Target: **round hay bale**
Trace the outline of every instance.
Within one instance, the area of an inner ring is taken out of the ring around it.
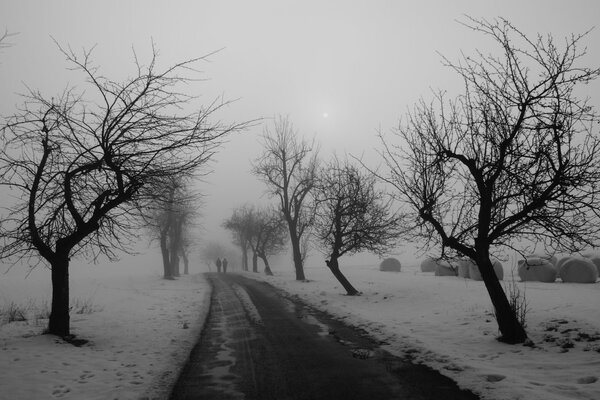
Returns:
[[[523,281],[536,281],[550,283],[555,281],[557,276],[557,269],[551,262],[546,260],[544,263],[540,264],[531,265],[523,263],[519,265],[518,270],[518,274],[522,282]]]
[[[429,257],[423,260],[420,265],[421,272],[435,272],[437,263],[435,259]]]
[[[480,272],[478,267],[475,262],[471,262],[469,266],[469,275],[471,279],[479,281],[483,280]],[[503,280],[504,274],[503,267],[500,261],[493,259],[492,264],[493,268],[498,280]]]
[[[380,271],[395,272],[400,272],[401,270],[401,265],[400,261],[395,258],[387,258],[381,262],[379,267]]]
[[[444,260],[436,261],[435,276],[457,276],[457,270],[456,266],[452,265],[447,261]]]
[[[569,260],[575,258],[572,256],[566,256],[561,258],[557,261],[557,262],[555,266],[557,270],[557,272],[561,268],[563,264]]]
[[[594,263],[598,271],[599,277],[600,275],[600,254],[596,253],[592,251],[590,251],[582,253],[583,257],[587,258],[588,259]]]
[[[573,257],[561,264],[558,274],[562,281],[568,283],[595,283],[598,277],[598,271],[595,264],[587,258],[577,258]]]

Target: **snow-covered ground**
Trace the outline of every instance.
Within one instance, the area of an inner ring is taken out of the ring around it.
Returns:
[[[451,277],[439,277],[419,272],[416,261],[398,273],[380,272],[376,266],[342,267],[348,278],[364,294],[348,298],[325,267],[307,267],[308,282],[296,282],[290,265],[275,266],[275,277],[246,273],[264,280],[366,331],[386,344],[386,349],[427,364],[456,380],[463,387],[472,389],[487,399],[600,399],[600,284],[518,283],[518,287],[526,294],[529,310],[527,315],[528,331],[536,347],[506,345],[496,341],[497,329],[483,283]],[[50,294],[47,271],[36,271],[25,280],[25,270],[13,270],[0,277],[0,309],[6,310],[11,302],[29,309],[28,321],[0,324],[0,399],[160,399],[167,393],[197,336],[206,315],[210,290],[203,276],[192,270],[192,275],[175,281],[163,281],[156,257],[147,257],[145,264],[132,268],[126,260],[114,265],[73,266],[71,275],[73,304],[72,323],[73,333],[91,342],[78,348],[50,336],[40,335],[47,322],[39,314]]]
[[[48,324],[40,313],[47,312],[50,296],[49,271],[36,270],[25,280],[26,270],[13,268],[8,274],[0,274],[0,310],[6,311],[12,303],[26,311],[27,321],[6,323],[6,314],[0,316],[0,399],[12,400],[61,399],[91,400],[128,399],[162,399],[168,394],[198,335],[205,318],[209,303],[210,287],[202,275],[197,273],[170,282],[161,278],[159,258],[148,257],[144,265],[133,267],[127,263],[140,263],[135,258],[115,264],[97,265],[74,265],[71,269],[71,319],[72,333],[90,342],[82,347],[76,347],[52,336],[40,334]]]
[[[507,345],[494,340],[498,336],[497,325],[491,312],[492,307],[483,283],[456,277],[437,277],[432,273],[421,273],[416,262],[412,265],[403,266],[400,273],[380,272],[376,266],[341,267],[348,278],[363,295],[354,297],[344,296],[344,291],[325,267],[306,268],[307,282],[295,282],[292,269],[275,268],[275,277],[259,277],[323,310],[340,317],[349,324],[360,327],[376,338],[387,343],[383,348],[399,355],[409,355],[417,362],[425,363],[457,381],[461,387],[471,389],[486,399],[519,399],[536,400],[583,399],[600,400],[600,283],[592,284],[541,283],[535,282],[517,283],[518,287],[525,295],[529,310],[527,314],[527,331],[536,346]],[[510,271],[505,266],[505,273],[510,279]]]

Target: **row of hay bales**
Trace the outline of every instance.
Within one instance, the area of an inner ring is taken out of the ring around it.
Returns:
[[[583,253],[581,256],[577,255],[571,255],[558,258],[552,255],[538,254],[529,255],[518,261],[518,271],[519,277],[523,281],[555,282],[558,277],[564,282],[571,283],[595,283],[600,275],[600,255],[593,253]]]
[[[482,280],[480,272],[476,264],[472,260],[468,259],[442,260],[431,258],[427,258],[421,262],[421,272],[433,272],[437,276],[455,276],[480,281]],[[503,280],[504,276],[504,272],[503,267],[500,261],[494,259],[492,262],[495,273],[499,280]]]
[[[595,283],[600,275],[600,255],[593,253],[584,253],[580,256],[566,256],[559,259],[555,256],[535,254],[529,255],[518,261],[518,274],[521,281],[555,282],[558,277],[564,282],[571,283]],[[455,276],[475,280],[482,280],[478,267],[471,259],[442,260],[431,258],[427,258],[421,262],[421,272],[434,272],[436,276]],[[502,263],[497,260],[491,261],[498,280],[503,280],[504,274]]]

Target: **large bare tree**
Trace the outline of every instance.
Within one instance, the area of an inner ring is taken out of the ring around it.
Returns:
[[[522,343],[527,337],[493,270],[490,253],[504,248],[519,249],[522,243],[542,243],[555,250],[574,251],[586,246],[597,246],[600,226],[598,202],[600,193],[600,172],[597,116],[585,97],[579,97],[578,89],[598,77],[600,70],[582,65],[585,48],[580,47],[584,35],[575,35],[556,42],[551,35],[529,38],[505,19],[487,21],[467,18],[465,25],[491,40],[499,52],[464,56],[457,63],[444,58],[447,66],[454,70],[463,81],[464,93],[449,101],[442,92],[431,102],[420,101],[408,114],[396,133],[398,142],[382,136],[384,148],[382,152],[390,172],[386,180],[396,187],[398,197],[412,208],[417,216],[416,232],[431,245],[440,245],[444,251],[472,258],[477,263],[494,307],[502,342]]]
[[[225,125],[209,123],[209,118],[225,104],[217,101],[205,107],[196,107],[196,98],[183,92],[193,83],[193,68],[202,58],[185,61],[162,69],[158,66],[155,51],[148,65],[144,66],[135,58],[136,74],[120,82],[104,77],[92,61],[90,50],[80,54],[60,48],[72,70],[84,77],[83,89],[69,88],[58,96],[48,97],[31,89],[24,102],[2,131],[2,149],[0,153],[0,183],[12,191],[17,202],[8,209],[2,227],[2,258],[30,258],[43,260],[51,268],[52,302],[48,333],[67,337],[70,332],[69,303],[69,264],[75,256],[87,256],[94,259],[102,254],[114,259],[119,250],[125,250],[139,228],[139,213],[153,197],[152,189],[174,178],[194,171],[206,164],[216,151],[225,135],[243,128],[244,124]]]
[[[314,142],[309,142],[301,138],[287,117],[278,116],[273,123],[273,128],[266,127],[263,136],[263,154],[255,161],[253,172],[267,184],[269,193],[279,199],[279,207],[288,226],[295,270],[297,280],[305,280],[303,261],[302,241],[312,224],[312,214],[307,207],[307,198],[314,186],[317,167],[317,151]]]
[[[392,210],[390,199],[383,191],[376,188],[376,176],[353,165],[348,160],[342,161],[335,157],[332,161],[319,170],[316,186],[313,192],[315,216],[313,231],[315,239],[329,258],[324,262],[349,295],[355,295],[359,293],[340,270],[339,259],[345,255],[350,255],[363,251],[368,251],[381,254],[393,247],[398,239],[400,231],[401,216]]]

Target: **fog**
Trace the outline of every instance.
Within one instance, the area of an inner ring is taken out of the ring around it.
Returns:
[[[159,52],[159,64],[163,66],[216,52],[200,65],[202,79],[188,88],[200,105],[220,96],[233,102],[219,113],[218,118],[225,123],[262,119],[246,131],[230,137],[209,166],[212,172],[197,183],[197,190],[204,194],[201,241],[229,241],[229,236],[220,226],[234,208],[245,203],[266,204],[273,201],[264,194],[265,186],[250,173],[251,162],[260,152],[259,136],[274,115],[288,115],[300,134],[319,143],[321,158],[326,159],[334,153],[362,157],[365,163],[375,168],[379,165],[377,132],[390,132],[408,108],[422,97],[429,98],[432,89],[446,89],[451,95],[460,90],[461,81],[442,65],[440,53],[452,60],[478,49],[485,53],[489,42],[457,23],[466,14],[478,18],[504,17],[528,35],[551,33],[557,38],[591,29],[600,16],[600,3],[593,0],[570,2],[552,0],[487,2],[477,1],[279,1],[118,1],[86,2],[71,0],[50,2],[44,1],[4,2],[0,8],[0,30],[15,34],[8,38],[11,46],[0,51],[0,115],[7,116],[14,113],[26,86],[49,95],[82,81],[82,75],[67,70],[67,63],[54,42],[78,50],[96,46],[93,57],[104,75],[118,80],[130,75],[133,65],[132,49],[147,63],[152,41]],[[594,29],[584,42],[589,46],[585,65],[600,66],[600,29]],[[599,81],[589,86],[592,104],[598,107]],[[411,251],[399,247],[400,255],[413,255]]]

